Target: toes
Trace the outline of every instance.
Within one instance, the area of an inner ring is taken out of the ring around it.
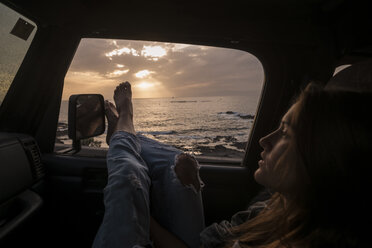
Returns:
[[[107,100],[106,99],[104,103],[105,109],[106,110],[111,110],[116,107],[115,106],[112,102],[111,102]]]
[[[114,108],[116,108],[114,104],[113,103],[108,101],[109,105],[109,107]]]
[[[116,109],[115,105],[111,102],[107,100],[105,100],[104,105],[105,109],[105,113],[108,114],[114,114],[116,110]]]
[[[120,83],[117,87],[117,89],[121,94],[122,92],[124,87],[124,83]]]
[[[114,100],[116,98],[119,92],[119,86],[117,86],[114,91],[114,96],[113,94]]]
[[[127,91],[131,91],[131,84],[127,81],[123,83],[124,89]]]
[[[120,97],[121,94],[125,96],[127,96],[131,97],[131,84],[127,81],[121,83],[115,88],[114,95],[114,100],[119,97]]]
[[[109,107],[110,102],[107,100],[105,100],[104,105],[106,111]]]
[[[121,83],[116,87],[115,92],[122,91],[126,91],[131,90],[131,86],[129,82],[127,81]]]
[[[131,93],[131,86],[129,82],[127,81],[126,81],[122,83],[118,86],[121,93],[126,95],[130,95]]]

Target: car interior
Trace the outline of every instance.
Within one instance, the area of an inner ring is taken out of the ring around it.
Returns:
[[[13,29],[4,31],[25,40],[34,31],[34,37],[2,101],[0,108],[0,247],[90,247],[104,215],[103,190],[107,182],[106,151],[97,151],[89,147],[81,147],[75,131],[79,124],[75,113],[69,115],[69,131],[74,138],[74,144],[68,150],[55,152],[56,132],[65,77],[80,42],[83,38],[123,39],[180,43],[228,48],[246,51],[257,57],[264,69],[264,81],[258,107],[242,161],[200,158],[200,176],[206,185],[202,192],[206,225],[229,218],[236,212],[246,208],[263,188],[254,181],[253,175],[262,150],[258,143],[259,139],[275,128],[297,94],[312,80],[322,84],[337,85],[337,81],[343,81],[342,87],[365,91],[371,89],[372,19],[366,1],[339,0],[225,1],[147,1],[115,0],[101,1],[93,0],[41,1],[1,0],[0,4],[33,22],[22,20],[13,24]],[[102,125],[97,132],[91,133],[89,137],[102,134]],[[348,65],[345,71],[337,72],[337,68]],[[1,52],[8,48],[1,42]],[[99,102],[103,111],[103,99],[99,98]],[[1,68],[6,68],[5,62],[1,61]],[[102,111],[101,117],[104,125],[104,115]]]

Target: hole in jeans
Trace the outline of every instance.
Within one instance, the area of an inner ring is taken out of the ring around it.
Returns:
[[[189,186],[195,190],[193,191],[199,192],[204,185],[204,184],[201,180],[199,175],[199,171],[200,167],[196,159],[192,156],[188,154],[184,153],[183,153],[176,156],[174,170],[177,176],[181,183],[185,186]]]

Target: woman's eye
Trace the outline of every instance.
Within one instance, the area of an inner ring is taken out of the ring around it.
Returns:
[[[284,136],[288,135],[287,134],[287,131],[284,129],[281,130],[281,135]]]
[[[280,129],[280,133],[282,136],[286,136],[287,134],[287,129],[285,125],[281,125]]]

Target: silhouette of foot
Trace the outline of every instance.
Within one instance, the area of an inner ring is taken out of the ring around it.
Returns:
[[[116,127],[115,127],[114,131],[125,131],[130,133],[135,134],[135,131],[133,123],[133,116],[132,95],[131,86],[129,82],[126,81],[126,82],[119,84],[116,88],[114,92],[114,99],[116,106],[117,111],[119,116]]]
[[[112,135],[115,130],[119,117],[119,115],[116,108],[114,104],[106,100],[105,103],[105,114],[108,121],[108,128],[106,137],[106,141],[108,146]]]

